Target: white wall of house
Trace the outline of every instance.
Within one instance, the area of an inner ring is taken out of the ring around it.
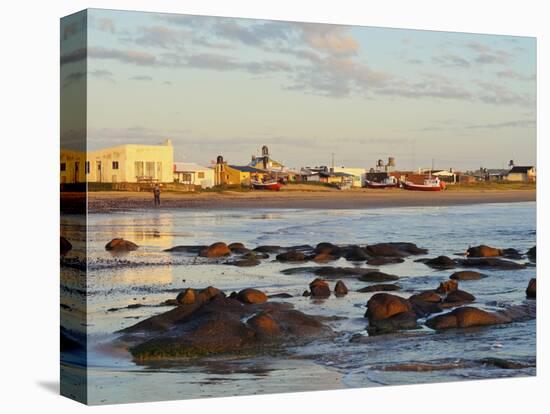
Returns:
[[[178,182],[199,186],[202,188],[210,188],[215,185],[214,180],[215,173],[213,168],[208,167],[193,163],[186,163],[178,162],[174,164],[174,179]]]
[[[334,167],[333,172],[338,173],[338,172],[353,175],[353,182],[352,187],[361,187],[365,184],[366,174],[366,168],[340,167]]]

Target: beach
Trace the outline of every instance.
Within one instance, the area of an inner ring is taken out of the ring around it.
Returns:
[[[316,186],[294,185],[277,192],[267,191],[231,191],[186,193],[182,192],[162,192],[161,197],[161,209],[180,208],[234,209],[243,208],[263,209],[276,208],[333,209],[353,209],[395,207],[446,206],[488,203],[506,203],[536,201],[535,186],[517,189],[481,188],[460,188],[439,192],[420,192],[391,189],[380,190],[364,189],[339,190]],[[88,193],[88,211],[94,213],[153,208],[153,194],[148,192],[132,192],[102,191]]]

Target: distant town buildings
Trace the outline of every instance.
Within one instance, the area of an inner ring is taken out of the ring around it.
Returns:
[[[374,167],[358,167],[332,166],[301,167],[299,171],[294,171],[286,167],[283,162],[272,159],[267,146],[261,147],[261,156],[253,155],[250,162],[244,165],[229,164],[220,154],[212,165],[206,166],[193,162],[174,161],[174,153],[172,142],[168,139],[162,144],[156,145],[127,144],[84,153],[62,149],[60,164],[60,180],[61,184],[84,183],[161,183],[188,186],[185,188],[209,188],[217,186],[237,186],[250,187],[253,182],[277,181],[283,183],[299,182],[328,184],[340,188],[364,187],[367,180],[373,182],[382,182],[390,177],[422,184],[426,178],[433,176],[450,184],[486,181],[536,182],[536,170],[534,166],[516,166],[511,160],[508,169],[492,169],[482,168],[473,172],[460,172],[453,169],[419,169],[415,171],[403,171],[396,169],[396,159],[389,156],[386,163],[381,159],[377,160]]]

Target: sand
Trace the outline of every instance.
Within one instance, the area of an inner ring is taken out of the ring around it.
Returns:
[[[261,191],[235,191],[190,193],[174,192],[165,192],[161,194],[161,209],[182,208],[206,209],[273,208],[347,209],[354,209],[415,206],[443,206],[488,203],[504,203],[536,201],[536,191],[532,189],[508,190],[488,190],[476,189],[456,191],[428,192],[417,192],[398,189],[388,189],[382,190],[364,189],[340,190],[323,188],[317,189],[306,188],[306,186],[292,186],[292,189],[277,192]],[[88,212],[95,213],[154,208],[152,192],[88,192]]]

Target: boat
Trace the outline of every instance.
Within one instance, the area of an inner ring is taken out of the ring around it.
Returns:
[[[263,182],[264,181],[251,180],[251,184],[253,189],[260,190],[264,190],[277,191],[281,190],[282,184],[275,180],[270,180]]]
[[[399,186],[399,184],[395,177],[388,177],[383,180],[384,181],[378,182],[367,180],[365,180],[365,183],[368,188],[377,189],[394,188]]]
[[[440,191],[445,189],[445,182],[441,181],[438,177],[434,178],[431,177],[424,180],[424,184],[416,184],[409,181],[401,181],[402,188],[406,190],[419,191]]]

